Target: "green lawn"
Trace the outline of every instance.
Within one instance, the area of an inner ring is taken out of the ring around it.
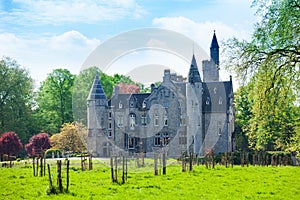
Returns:
[[[104,162],[99,161],[94,164],[94,170],[82,172],[79,167],[78,161],[71,161],[69,194],[47,195],[46,190],[48,183],[48,177],[33,177],[32,169],[30,165],[20,164],[12,168],[0,168],[1,181],[0,194],[0,199],[102,199],[166,199],[170,200],[175,199],[300,199],[300,167],[261,167],[255,166],[246,167],[234,166],[234,168],[226,168],[222,166],[218,166],[214,169],[207,169],[203,166],[194,166],[194,171],[182,173],[180,165],[173,164],[169,164],[167,168],[167,175],[154,176],[151,163],[142,168],[135,168],[132,161],[128,175],[128,181],[125,185],[112,184],[110,178],[110,169]],[[56,170],[55,165],[53,162],[51,169],[54,178],[53,182],[56,183]],[[63,183],[65,186],[65,169],[63,169]]]

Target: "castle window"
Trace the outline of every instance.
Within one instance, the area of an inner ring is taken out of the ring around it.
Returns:
[[[112,113],[113,112],[109,111],[108,116],[109,119],[113,118],[112,117]]]
[[[218,135],[221,136],[222,134],[222,130],[221,123],[222,122],[218,121],[217,129],[218,127],[217,131],[218,129]]]
[[[143,108],[146,108],[147,105],[145,101],[144,101],[142,105]]]
[[[170,140],[169,135],[169,133],[165,132],[165,134],[164,132],[162,136],[163,136],[162,140],[163,138],[163,146],[167,146],[168,145]]]
[[[123,105],[120,100],[119,105],[119,109],[123,108]]]
[[[219,97],[219,104],[221,105],[223,100],[222,97]]]
[[[185,117],[181,115],[180,118],[180,126],[185,126],[186,122],[185,121]]]
[[[208,97],[207,96],[206,105],[209,105],[210,103],[210,98]]]
[[[142,126],[146,126],[146,114],[142,114],[141,117],[141,122]]]
[[[157,126],[159,125],[159,118],[157,114],[155,114],[154,125]]]
[[[110,121],[108,124],[108,129],[111,130],[112,128],[112,123]]]
[[[161,146],[161,140],[160,133],[157,133],[154,138],[154,146]]]
[[[166,116],[164,116],[164,126],[168,126],[168,117]]]
[[[112,137],[112,131],[108,131],[108,137]]]
[[[217,88],[215,86],[214,88],[214,94],[218,93],[217,92]]]
[[[123,127],[123,115],[118,115],[117,119],[117,123],[119,127]]]
[[[134,149],[134,141],[135,143],[134,137],[128,137],[128,149]]]
[[[134,127],[136,123],[136,117],[134,113],[131,113],[130,116],[129,121],[130,119],[130,127],[133,128],[134,128]]]
[[[134,100],[130,101],[130,106],[131,108],[134,107],[134,102],[132,101]]]

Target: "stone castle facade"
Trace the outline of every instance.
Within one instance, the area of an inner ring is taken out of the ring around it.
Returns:
[[[203,156],[212,149],[214,149],[215,154],[222,152],[230,152],[234,150],[234,117],[233,96],[232,79],[223,82],[219,80],[219,47],[215,33],[214,33],[210,49],[210,60],[202,61],[203,79],[200,76],[195,56],[193,55],[187,79],[170,72],[170,70],[165,70],[162,83],[157,87],[152,84],[150,93],[142,93],[124,94],[119,92],[119,88],[115,87],[114,92],[111,99],[107,99],[98,76],[95,77],[88,99],[88,149],[94,156],[105,157],[110,156],[111,153],[126,152],[131,154],[144,152],[148,157],[154,152],[163,149],[167,150],[168,156],[177,158],[184,152],[192,152],[198,156]]]

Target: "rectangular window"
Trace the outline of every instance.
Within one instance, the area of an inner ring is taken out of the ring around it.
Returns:
[[[168,126],[168,117],[166,115],[164,118],[164,126]]]
[[[134,137],[129,137],[128,140],[128,149],[134,149],[134,141],[135,143]]]
[[[135,119],[135,114],[130,114],[130,127],[133,128],[134,128],[135,124],[136,124]]]
[[[108,137],[112,137],[112,131],[109,131],[108,133]]]
[[[141,117],[141,122],[142,126],[146,126],[146,114],[142,114]]]
[[[154,140],[154,146],[161,146],[161,138],[159,133],[155,135]]]
[[[179,137],[179,144],[182,145],[186,145],[187,143],[187,138],[183,136]]]
[[[163,146],[167,146],[168,145],[170,140],[169,135],[169,133],[163,133]]]
[[[118,115],[117,119],[117,123],[119,127],[123,127],[123,115]]]
[[[185,126],[186,122],[185,121],[185,117],[181,115],[180,118],[180,126]]]
[[[159,119],[157,114],[156,113],[154,121],[154,125],[157,126],[159,125]]]

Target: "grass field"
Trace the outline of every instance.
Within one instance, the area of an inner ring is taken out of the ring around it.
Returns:
[[[110,174],[110,168],[103,162],[96,160],[92,171],[81,171],[79,166],[78,161],[71,161],[70,176],[70,184],[68,193],[55,195],[46,195],[46,189],[48,186],[48,177],[33,177],[32,169],[30,164],[21,164],[17,165],[12,168],[0,168],[1,181],[0,194],[0,199],[102,199],[166,199],[170,200],[175,199],[300,199],[300,167],[261,167],[255,166],[245,167],[235,166],[232,168],[226,168],[222,166],[218,166],[214,169],[206,169],[205,166],[194,166],[193,172],[181,173],[181,166],[176,164],[169,164],[167,167],[167,175],[153,176],[153,167],[150,163],[145,167],[137,168],[131,163],[128,175],[128,182],[124,185],[111,183]],[[54,183],[56,182],[56,172],[55,163],[52,163],[51,169]],[[65,186],[65,169],[63,169],[63,183]]]

